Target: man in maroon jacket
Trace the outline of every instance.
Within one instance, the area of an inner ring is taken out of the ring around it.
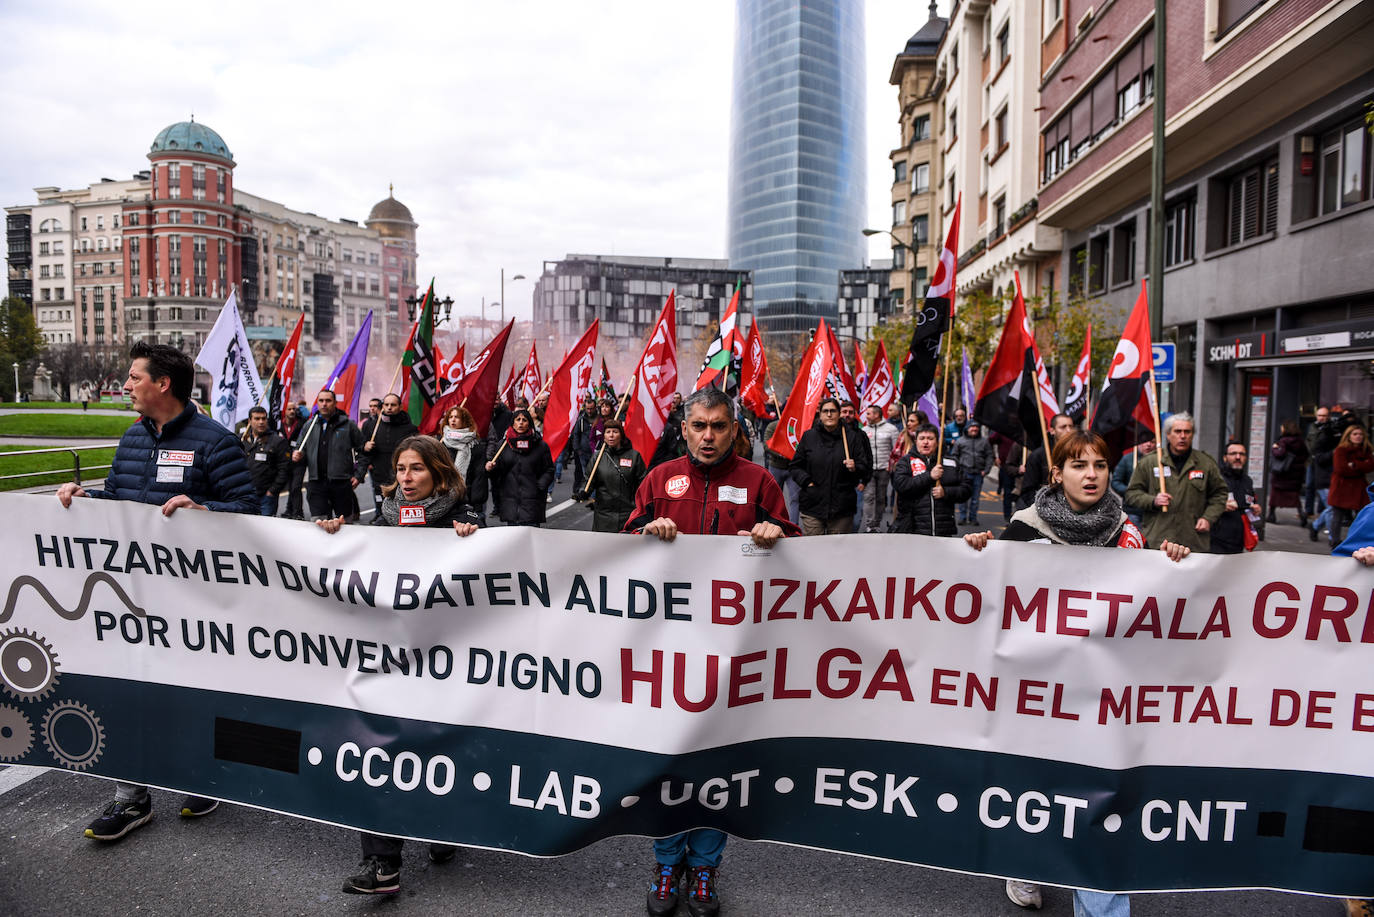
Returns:
[[[769,549],[781,538],[801,535],[801,530],[790,521],[783,494],[772,475],[762,467],[736,455],[732,448],[737,432],[729,398],[716,389],[706,387],[684,401],[682,430],[689,454],[653,467],[636,491],[635,508],[623,531],[656,536],[670,542],[680,533],[750,536],[755,544]],[[719,900],[714,890],[715,872],[721,860],[727,836],[717,829],[700,828],[653,841],[656,863],[647,901],[647,914],[659,917],[676,913],[682,876],[687,875],[689,913],[694,917],[713,917],[719,910]]]

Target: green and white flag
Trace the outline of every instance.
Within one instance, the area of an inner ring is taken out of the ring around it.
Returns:
[[[743,357],[744,339],[737,329],[737,311],[741,287],[738,281],[735,290],[726,312],[720,323],[718,335],[709,346],[694,386],[694,392],[710,385],[721,385],[725,388],[729,388],[726,377],[732,363],[737,363]]]

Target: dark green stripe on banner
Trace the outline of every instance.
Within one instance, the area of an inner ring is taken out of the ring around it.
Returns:
[[[325,706],[67,673],[54,696],[15,705],[33,726],[33,741],[18,763],[62,767],[236,801],[382,833],[549,855],[563,854],[613,835],[663,835],[697,826],[713,826],[744,838],[772,840],[946,868],[1108,890],[1258,887],[1364,897],[1374,893],[1374,780],[1346,775],[1238,768],[1144,767],[1115,771],[1035,758],[907,743],[847,739],[775,738],[672,756],[529,734],[374,715]]]

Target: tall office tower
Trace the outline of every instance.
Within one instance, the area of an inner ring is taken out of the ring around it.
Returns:
[[[753,271],[756,312],[764,331],[810,330],[819,317],[836,318],[839,271],[862,267],[868,246],[861,234],[866,210],[864,23],[862,0],[738,0],[730,157],[728,254],[731,268]]]

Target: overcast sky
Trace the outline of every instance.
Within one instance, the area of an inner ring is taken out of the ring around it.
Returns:
[[[191,116],[220,133],[236,158],[235,186],[299,210],[362,221],[390,183],[418,221],[419,273],[467,314],[498,298],[500,269],[532,279],[507,284],[507,301],[528,318],[534,279],[545,261],[579,253],[725,258],[727,168],[734,9],[732,0],[665,3],[648,0],[505,0],[501,3],[268,3],[206,4],[49,2],[0,2],[0,125],[0,206],[34,203],[34,186],[83,187],[104,177],[124,179],[147,167],[147,146],[162,127]],[[897,141],[895,88],[887,84],[893,58],[927,18],[927,2],[867,0],[869,225],[890,224],[888,151]],[[874,241],[871,258],[887,257],[889,245]]]

